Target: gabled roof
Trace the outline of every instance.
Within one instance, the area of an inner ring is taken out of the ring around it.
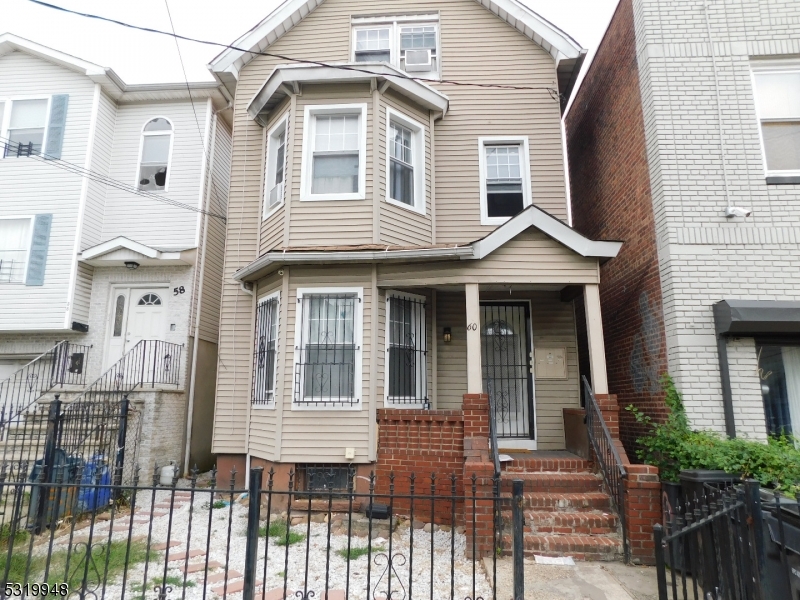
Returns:
[[[231,91],[234,87],[240,72],[256,55],[251,53],[265,51],[271,45],[289,31],[326,0],[286,0],[264,19],[230,45],[240,49],[227,48],[209,63],[209,67]],[[569,74],[585,53],[579,44],[566,33],[533,11],[516,0],[475,0],[549,52],[557,63],[569,62]]]
[[[139,265],[150,266],[191,265],[195,262],[196,248],[156,248],[137,242],[126,237],[120,236],[84,250],[79,257],[80,261],[96,267],[124,266],[125,262],[136,261]]]
[[[535,206],[530,206],[483,238],[466,244],[407,247],[403,246],[367,246],[326,248],[322,247],[282,248],[268,252],[234,274],[234,280],[245,282],[257,280],[272,270],[286,264],[341,263],[354,263],[395,261],[406,262],[444,260],[481,260],[530,227],[535,228],[583,257],[596,258],[603,262],[616,257],[622,246],[622,242],[590,240],[550,214]]]
[[[341,66],[351,67],[358,70],[347,70],[333,67],[302,64],[278,65],[267,80],[255,95],[247,108],[248,116],[259,121],[259,114],[268,113],[289,93],[284,86],[291,87],[299,83],[325,82],[352,83],[376,79],[380,83],[385,81],[400,94],[414,101],[425,108],[445,114],[450,103],[447,96],[423,83],[407,78],[402,71],[385,63],[341,63]],[[266,126],[265,118],[261,123]]]
[[[0,57],[15,51],[20,51],[86,76],[93,81],[100,84],[109,96],[119,102],[157,101],[189,98],[188,86],[191,91],[192,98],[213,97],[220,101],[227,100],[227,91],[216,82],[210,82],[151,84],[128,85],[110,68],[95,64],[10,33],[2,33],[0,37]]]

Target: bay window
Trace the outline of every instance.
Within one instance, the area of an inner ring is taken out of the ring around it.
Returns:
[[[255,326],[255,336],[253,366],[253,390],[252,405],[260,407],[273,407],[275,402],[275,394],[277,355],[278,321],[279,293],[275,293],[259,301],[256,312]]]
[[[419,123],[388,107],[387,112],[387,200],[391,203],[423,213],[425,212],[425,166],[424,143],[424,127]]]
[[[265,218],[281,205],[284,201],[285,189],[287,126],[288,118],[283,118],[268,134],[264,193],[265,195],[263,218]]]

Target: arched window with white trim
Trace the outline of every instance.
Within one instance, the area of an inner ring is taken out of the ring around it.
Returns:
[[[139,165],[137,183],[138,189],[148,191],[166,191],[167,187],[171,156],[173,133],[172,123],[164,117],[156,117],[147,122],[142,131],[142,137],[140,146]]]

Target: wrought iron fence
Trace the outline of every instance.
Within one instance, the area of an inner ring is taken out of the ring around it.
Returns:
[[[780,600],[800,597],[800,495],[794,501],[775,492],[764,492],[756,481],[749,480],[743,484],[721,489],[707,489],[702,498],[695,497],[680,503],[665,515],[665,524],[654,527],[659,600]]]
[[[400,494],[394,485],[402,482],[392,476],[388,494],[376,494],[376,477],[358,478],[350,468],[346,490],[326,491],[298,489],[293,471],[284,476],[252,468],[247,488],[237,486],[235,471],[219,482],[216,471],[182,480],[163,474],[157,464],[151,476],[140,480],[138,471],[131,486],[104,484],[98,476],[93,481],[45,483],[23,479],[0,482],[0,494],[9,499],[0,524],[0,598],[11,597],[25,589],[67,592],[69,598],[178,600],[208,598],[356,598],[410,600],[414,598],[487,600],[498,597],[497,551],[481,557],[475,535],[480,504],[500,500],[478,494],[474,477],[465,494],[427,495],[424,484]],[[459,502],[474,510],[461,516],[460,525],[448,526],[419,522],[421,516],[453,511]],[[102,511],[60,510],[88,496],[103,504]],[[29,507],[42,498],[50,508],[42,521],[31,521]],[[401,510],[399,500],[404,498],[409,508]]]
[[[5,441],[9,425],[18,422],[37,400],[58,386],[71,385],[85,385],[86,367],[90,346],[61,341],[48,351],[38,356],[0,383],[0,442]]]
[[[629,561],[630,557],[625,516],[625,496],[624,481],[627,476],[627,471],[622,461],[614,441],[604,420],[593,391],[585,376],[583,382],[587,432],[593,454],[609,492],[620,520],[623,540],[623,552],[625,563]]]

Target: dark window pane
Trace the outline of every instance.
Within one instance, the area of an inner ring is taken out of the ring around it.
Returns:
[[[487,192],[487,208],[489,217],[512,217],[523,210],[523,194],[520,192],[504,192],[494,193],[489,189]]]
[[[123,295],[119,295],[116,300],[115,311],[113,334],[113,337],[120,337],[121,335],[123,318],[124,314],[125,297]]]
[[[395,200],[402,202],[409,205],[414,205],[414,177],[412,168],[393,159],[390,162],[390,197]]]
[[[310,345],[306,347],[306,360],[304,366],[304,401],[312,401],[318,398],[350,398],[354,396],[355,345]]]
[[[400,347],[390,347],[389,356],[389,396],[399,398],[416,398],[417,394],[417,384],[416,379],[417,369],[416,358],[417,350],[413,347],[408,348]]]
[[[389,50],[377,50],[375,51],[363,51],[355,53],[356,62],[390,62],[390,54]]]

